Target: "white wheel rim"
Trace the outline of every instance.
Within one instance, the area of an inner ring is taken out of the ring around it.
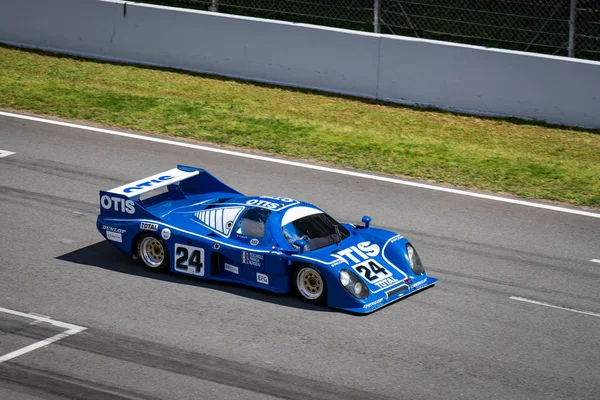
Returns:
[[[162,263],[164,259],[164,249],[162,244],[156,238],[152,237],[145,237],[140,244],[140,256],[143,261],[148,267],[155,268],[159,267]]]
[[[296,280],[297,287],[302,296],[310,300],[315,300],[319,298],[322,294],[324,289],[324,284],[322,278],[318,272],[314,268],[306,267],[301,269],[297,276],[297,282]]]

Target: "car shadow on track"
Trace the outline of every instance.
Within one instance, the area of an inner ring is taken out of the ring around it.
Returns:
[[[238,284],[205,280],[172,273],[159,273],[146,270],[141,263],[135,261],[121,253],[107,242],[103,241],[57,257],[56,259],[72,263],[97,267],[115,272],[138,276],[142,278],[152,279],[181,284],[189,285],[221,291],[255,300],[296,308],[325,312],[333,312],[337,311],[328,308],[307,303],[291,295],[282,295]]]

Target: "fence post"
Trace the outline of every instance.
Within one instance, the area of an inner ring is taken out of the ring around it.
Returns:
[[[212,12],[218,12],[219,2],[219,0],[212,0],[212,4],[208,7],[208,10]]]
[[[577,0],[570,0],[570,7],[569,26],[569,30],[568,53],[568,57],[575,57],[575,43],[576,21],[576,6]]]
[[[374,0],[374,15],[373,19],[374,31],[376,33],[380,33],[380,0]]]

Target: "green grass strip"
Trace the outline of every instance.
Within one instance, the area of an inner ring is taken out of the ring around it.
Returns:
[[[600,208],[600,134],[596,131],[565,129],[520,121],[472,117],[444,112],[418,109],[312,92],[260,85],[243,81],[210,77],[179,72],[97,62],[5,47],[0,47],[0,107],[93,122],[105,125],[171,136],[192,138],[211,143],[267,152],[281,156],[309,160],[480,190],[518,195],[524,197]]]

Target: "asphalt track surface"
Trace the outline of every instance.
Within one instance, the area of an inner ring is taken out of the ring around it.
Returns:
[[[0,159],[0,308],[46,316],[88,329],[0,363],[0,399],[334,399],[600,399],[600,262],[600,226],[600,219],[306,169],[23,120],[2,116],[0,120],[0,149],[16,153]],[[398,231],[413,241],[431,275],[440,279],[438,285],[363,317],[305,304],[297,298],[177,276],[151,274],[104,242],[95,227],[99,189],[107,189],[171,168],[179,163],[203,167],[243,193],[292,197],[319,204],[340,220],[358,223],[365,213],[373,217],[373,225]],[[0,312],[0,357],[64,331],[46,321]],[[511,297],[533,300],[547,305],[516,300]]]

